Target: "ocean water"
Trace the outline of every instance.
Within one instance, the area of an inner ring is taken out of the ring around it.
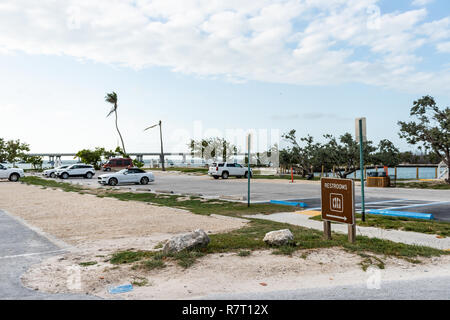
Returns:
[[[416,179],[417,172],[415,167],[397,167],[397,179]],[[419,167],[419,179],[436,179],[436,169],[434,168]],[[367,169],[367,174],[370,172],[376,172],[380,173],[384,172],[384,168],[378,168],[378,170],[372,169]],[[395,176],[395,168],[388,168],[388,176]],[[359,179],[361,178],[360,169],[356,173],[356,178]],[[347,176],[349,178],[355,178],[355,172]],[[321,172],[316,172],[314,176],[320,176]],[[441,167],[441,172],[445,171]],[[439,176],[439,171],[438,174]]]

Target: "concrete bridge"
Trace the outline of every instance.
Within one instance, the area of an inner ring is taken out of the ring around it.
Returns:
[[[26,155],[33,156],[48,157],[48,161],[51,162],[60,161],[62,157],[76,157],[76,153],[29,153]],[[143,162],[143,156],[156,156],[160,157],[162,153],[154,152],[135,152],[133,153],[128,153],[130,157],[135,157],[137,161]],[[186,157],[192,157],[192,152],[176,152],[174,153],[164,153],[164,157],[169,156],[181,156],[183,160],[183,163],[186,163]],[[246,153],[239,153],[234,156],[246,156]]]
[[[49,161],[49,162],[57,160],[61,160],[61,157],[76,157],[76,153],[28,153],[28,156],[33,156],[48,157]],[[130,158],[132,156],[137,158],[135,159],[142,162],[144,156],[160,156],[161,154],[162,153],[142,152],[137,152],[133,153],[129,153]],[[187,161],[186,160],[186,156],[191,156],[191,153],[164,153],[164,156],[182,156],[183,158],[183,162]]]

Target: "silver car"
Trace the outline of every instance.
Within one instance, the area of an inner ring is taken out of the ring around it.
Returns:
[[[98,182],[103,185],[107,185],[114,186],[121,184],[141,184],[145,185],[155,180],[154,176],[152,172],[147,172],[141,169],[137,168],[130,168],[124,169],[119,171],[119,172],[100,175],[98,178]]]
[[[44,170],[43,173],[44,176],[52,178],[56,178],[56,171],[59,169],[64,169],[70,166],[68,165],[63,165],[65,166],[61,166],[50,169]]]

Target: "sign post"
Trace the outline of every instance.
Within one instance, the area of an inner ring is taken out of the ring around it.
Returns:
[[[350,179],[324,178],[321,178],[321,195],[322,217],[324,224],[324,235],[327,240],[331,239],[331,222],[336,222],[348,224],[348,241],[354,243],[356,236],[355,214],[354,191],[354,181]]]
[[[362,220],[364,223],[365,219],[365,205],[364,184],[364,172],[363,167],[364,169],[363,148],[363,140],[365,143],[366,139],[366,118],[360,118],[356,119],[356,137],[358,141],[359,139],[360,153],[360,162],[361,184],[361,206]]]

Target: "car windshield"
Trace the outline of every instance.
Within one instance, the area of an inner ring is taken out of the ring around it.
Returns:
[[[120,173],[122,174],[128,171],[128,169],[123,169],[117,172]]]
[[[63,169],[69,167],[66,165],[64,166],[60,166],[55,169]]]

